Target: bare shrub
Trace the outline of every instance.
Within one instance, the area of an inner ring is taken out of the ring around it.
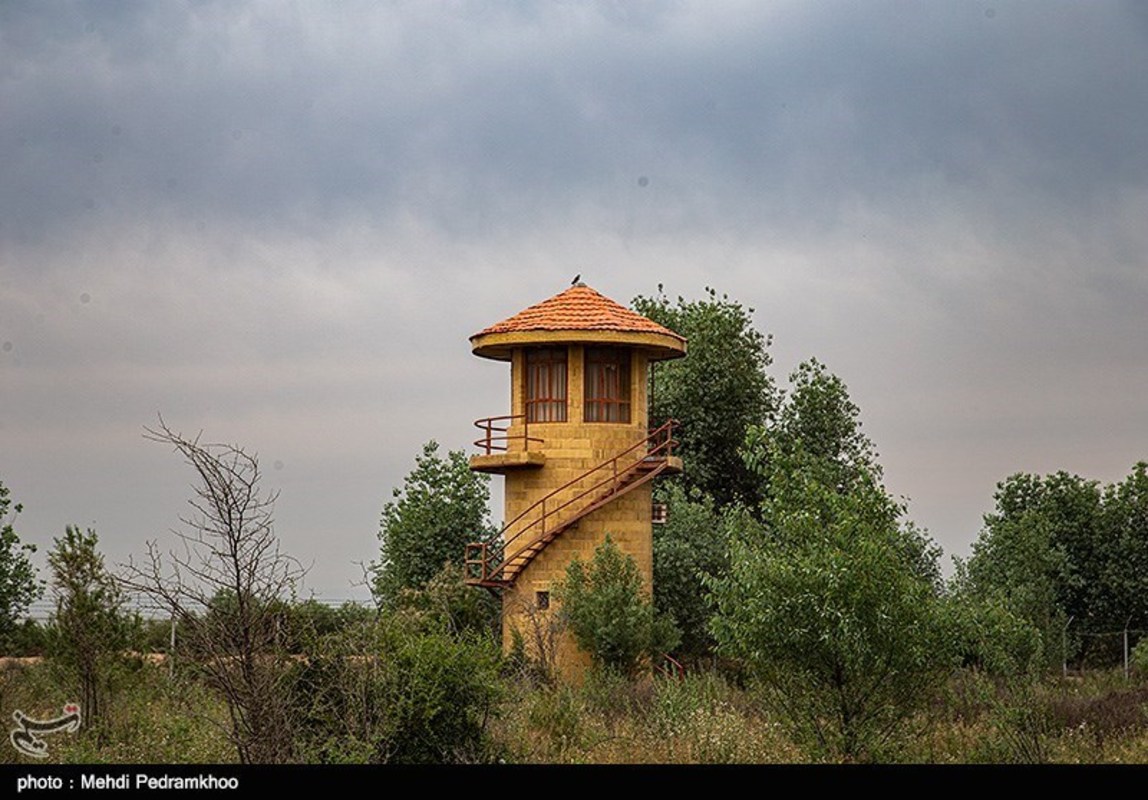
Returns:
[[[196,474],[190,514],[180,518],[184,529],[173,531],[179,546],[164,556],[153,540],[142,563],[126,564],[126,585],[164,605],[178,621],[182,632],[179,656],[187,658],[226,702],[230,723],[228,734],[242,763],[283,763],[292,757],[290,701],[296,671],[288,655],[283,636],[283,603],[304,573],[297,561],[281,552],[273,527],[272,509],[278,493],[265,493],[260,486],[261,475],[257,456],[235,445],[201,443],[199,435],[190,439],[170,429],[161,418],[157,429],[146,428],[145,438],[174,447]]]

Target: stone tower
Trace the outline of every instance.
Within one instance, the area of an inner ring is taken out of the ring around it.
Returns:
[[[607,535],[637,562],[647,586],[652,588],[652,478],[681,471],[681,460],[674,454],[673,421],[650,430],[648,416],[648,375],[653,362],[685,356],[685,338],[580,283],[470,337],[474,355],[510,363],[510,414],[478,420],[480,453],[470,459],[470,469],[505,476],[504,528],[491,540],[467,545],[467,581],[502,594],[503,648],[509,651],[518,633],[529,654],[551,659],[565,679],[578,680],[589,660],[568,634],[554,634],[553,621],[557,606],[550,593],[575,557],[588,562]]]

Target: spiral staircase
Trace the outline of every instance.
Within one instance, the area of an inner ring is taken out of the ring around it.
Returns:
[[[511,587],[519,575],[546,547],[576,525],[581,519],[662,474],[681,472],[681,460],[672,452],[677,443],[673,438],[678,422],[670,420],[650,432],[647,437],[624,451],[600,463],[539,499],[487,540],[467,544],[465,552],[466,583],[496,590]]]

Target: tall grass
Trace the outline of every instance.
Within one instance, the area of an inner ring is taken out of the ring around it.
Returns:
[[[581,687],[545,685],[522,677],[505,677],[489,731],[494,751],[506,762],[543,763],[761,763],[800,762],[808,758],[763,708],[752,690],[737,687],[716,671],[696,671],[679,680],[646,677],[633,682],[607,673],[592,674]],[[878,755],[882,761],[925,763],[1148,763],[1148,684],[1127,682],[1120,673],[1091,673],[1083,678],[1008,684],[969,670],[953,676],[944,695],[904,726],[892,747]],[[133,662],[98,727],[48,738],[49,763],[203,763],[235,761],[234,750],[225,737],[226,708],[218,697],[191,675],[169,675],[165,665]],[[34,717],[53,717],[69,699],[47,663],[0,669],[0,715],[9,720],[17,708]],[[28,762],[6,742],[0,742],[0,763]],[[347,748],[347,760],[369,760],[372,754]]]
[[[166,667],[138,660],[131,663],[121,683],[124,687],[109,699],[97,726],[84,725],[77,734],[61,733],[44,738],[48,746],[47,763],[223,763],[235,761],[235,752],[226,736],[226,709],[221,701],[197,681],[179,676],[171,677]],[[59,715],[62,707],[74,699],[57,679],[49,663],[0,669],[0,712],[8,720],[16,709],[34,718],[49,718]],[[0,763],[33,762],[19,754],[6,740],[0,743]]]
[[[729,685],[716,673],[691,674],[680,680],[649,677],[632,683],[610,673],[592,673],[581,688],[518,686],[516,697],[499,722],[495,733],[516,761],[551,763],[769,763],[801,760],[801,754],[781,733],[778,725],[763,714],[750,695]]]

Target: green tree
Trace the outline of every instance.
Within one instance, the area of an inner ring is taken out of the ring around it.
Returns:
[[[1148,679],[1148,638],[1144,638],[1131,650],[1130,659],[1132,669],[1140,680]]]
[[[493,535],[488,521],[489,479],[487,475],[471,472],[466,455],[461,451],[450,451],[445,458],[439,455],[437,443],[433,440],[425,444],[414,469],[406,476],[403,487],[392,490],[394,499],[386,503],[383,509],[379,534],[381,559],[369,567],[373,577],[373,593],[380,604],[391,604],[403,589],[420,589],[449,562],[461,565],[466,544]]]
[[[1122,628],[1129,619],[1141,628],[1148,627],[1148,463],[1139,462],[1122,482],[1106,488],[1103,495],[1098,530],[1097,542],[1105,557],[1099,576],[1100,588],[1107,596],[1102,613],[1110,629]]]
[[[861,430],[860,409],[850,398],[846,384],[815,358],[802,363],[789,377],[789,388],[784,396],[775,419],[768,424],[754,425],[748,429],[741,452],[747,466],[767,488],[772,483],[777,465],[787,465],[798,459],[807,469],[815,467],[823,473],[820,478],[824,483],[844,489],[854,484],[863,476],[880,479],[882,472],[874,445]]]
[[[791,475],[799,475],[803,481],[812,474],[822,484],[844,494],[867,482],[879,483],[883,472],[874,443],[863,433],[859,407],[852,400],[844,381],[828,371],[825,365],[814,358],[800,364],[789,377],[789,385],[775,419],[765,426],[750,426],[741,453],[747,466],[760,480],[762,497],[768,498],[777,486],[785,486]],[[901,528],[900,544],[914,568],[940,592],[944,587],[940,569],[941,548],[909,520]],[[890,520],[896,520],[904,510],[886,494],[886,514]],[[767,525],[766,510],[769,504],[762,504],[759,514]]]
[[[998,485],[997,494],[998,512],[985,516],[985,524],[978,539],[972,546],[972,555],[967,565],[969,592],[976,597],[993,600],[1046,633],[1053,619],[1063,616],[1061,585],[1064,573],[1063,552],[1055,549],[1051,522],[1034,501],[1017,502],[1018,495],[1031,493],[1035,496],[1040,490],[1041,479],[1027,475],[1017,475]]]
[[[658,364],[653,371],[651,422],[656,423],[673,417],[682,423],[678,436],[686,469],[681,479],[688,489],[696,489],[713,498],[719,508],[739,499],[755,505],[760,483],[738,454],[750,426],[766,424],[777,407],[777,393],[772,377],[768,374],[770,338],[753,327],[752,310],[707,287],[705,299],[688,301],[680,297],[672,303],[659,288],[657,297],[636,296],[632,305],[640,313],[688,338],[688,357]]]
[[[370,619],[357,619],[321,639],[309,653],[301,677],[299,739],[304,758],[322,763],[353,762],[382,763],[473,763],[492,760],[494,749],[489,730],[504,689],[499,677],[500,650],[488,632],[458,631],[449,615],[437,614],[432,600],[429,613],[412,608],[375,614]]]
[[[493,595],[485,591],[479,592],[465,583],[464,569],[457,564],[448,562],[420,589],[403,589],[396,598],[395,607],[402,612],[426,618],[438,628],[456,636],[466,633],[493,635],[499,631],[500,613],[500,604]]]
[[[785,475],[786,480],[774,480],[765,512],[769,527],[764,537],[752,531],[733,540],[729,574],[707,579],[717,609],[711,626],[720,653],[741,660],[760,684],[770,705],[790,726],[797,740],[847,760],[874,758],[897,733],[901,724],[941,686],[953,662],[945,610],[934,586],[907,555],[906,534],[890,513],[891,501],[872,476],[861,473],[847,490],[825,482],[824,464],[793,462],[778,465],[775,475]]]
[[[1068,638],[1071,655],[1115,663],[1121,657],[1117,646],[1102,651],[1102,638],[1072,635],[1119,631],[1128,623],[1148,622],[1148,466],[1141,461],[1123,481],[1106,486],[1063,471],[1048,475],[1014,474],[996,486],[994,511],[987,515],[968,564],[968,591],[977,598],[995,600],[1042,631],[1050,666],[1061,663],[1060,645],[1067,620],[1073,619]]]
[[[589,653],[595,665],[629,676],[635,675],[648,658],[656,658],[674,647],[678,640],[678,633],[670,619],[656,614],[636,563],[608,537],[597,549],[588,565],[576,559],[568,566],[564,580],[556,587],[556,597],[562,603],[561,610],[580,648]]]
[[[137,629],[134,618],[124,611],[125,597],[115,577],[106,569],[103,556],[98,550],[98,536],[92,528],[83,533],[79,527],[67,526],[64,537],[55,539],[48,560],[52,574],[51,584],[55,594],[56,608],[51,630],[49,653],[53,660],[65,669],[76,683],[86,725],[94,725],[102,717],[104,702],[119,664]]]
[[[312,598],[290,605],[287,615],[288,640],[291,653],[314,653],[320,641],[353,625],[373,620],[379,612],[371,605],[365,605],[350,601],[346,601],[336,608]]]
[[[1075,650],[1070,636],[1070,653],[1062,653],[1063,630],[1071,617],[1075,632],[1097,632],[1123,626],[1122,604],[1113,591],[1119,580],[1104,574],[1120,535],[1117,530],[1109,542],[1101,524],[1103,513],[1103,491],[1097,483],[1062,471],[1051,475],[1015,474],[997,485],[994,510],[986,518],[967,565],[967,593],[982,602],[996,604],[1035,627],[1041,634],[1048,668],[1058,664]],[[1106,584],[1107,576],[1115,582]]]
[[[23,510],[21,505],[12,503],[9,490],[0,482],[0,646],[9,647],[11,638],[19,627],[21,618],[32,603],[41,595],[43,587],[41,582],[37,580],[35,568],[29,556],[37,550],[34,545],[21,542],[13,527],[14,518]]]
[[[713,500],[696,489],[690,492],[678,484],[669,484],[659,495],[667,505],[667,520],[665,524],[655,525],[653,535],[654,607],[671,618],[681,633],[681,640],[676,653],[695,658],[704,656],[712,650],[713,640],[708,627],[713,611],[702,582],[704,576],[722,576],[729,568],[729,541],[736,530],[756,524],[739,505],[719,510]]]
[[[981,596],[970,590],[967,564],[955,558],[956,570],[948,585],[945,600],[950,617],[956,652],[962,666],[977,669],[995,677],[1024,679],[1034,677],[1043,665],[1043,638],[1039,629],[1030,621],[1017,613],[998,597]]]

